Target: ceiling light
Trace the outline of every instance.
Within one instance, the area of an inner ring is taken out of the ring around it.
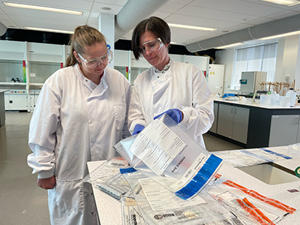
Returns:
[[[216,47],[214,48],[217,49],[221,49],[234,47],[244,44],[241,42],[237,42],[239,43],[235,43],[227,45]]]
[[[196,26],[184,25],[180,24],[176,24],[168,23],[169,26],[172,27],[187,29],[203,30],[208,31],[214,31],[217,29],[213,28],[202,27]]]
[[[293,32],[285,33],[283,34],[270,36],[268,37],[261,38],[258,40],[266,40],[278,38],[283,37],[294,35],[300,34],[300,31],[295,31]]]
[[[276,4],[291,6],[293,6],[299,4],[300,2],[299,0],[264,0],[262,1],[270,2]]]
[[[30,30],[43,31],[50,32],[61,33],[72,34],[75,32],[71,31],[61,30],[51,29],[45,28],[29,27],[23,27],[26,29]]]
[[[69,10],[53,8],[37,6],[21,4],[5,2],[3,3],[7,6],[21,8],[32,9],[36,10],[40,10],[54,12],[69,14],[78,15],[82,15],[82,12]]]

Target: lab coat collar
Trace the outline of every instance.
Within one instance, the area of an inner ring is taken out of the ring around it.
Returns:
[[[89,97],[94,97],[103,95],[108,88],[107,77],[107,67],[104,71],[104,73],[99,84],[98,85],[93,82],[84,76],[78,64],[75,65],[75,70],[77,75],[84,85],[91,91],[91,96]]]
[[[156,69],[158,68],[153,67],[154,71],[154,73],[162,73],[162,74],[168,71],[171,66],[172,62],[172,61],[170,58],[168,64],[166,64],[164,68],[161,70]]]
[[[169,63],[168,63],[162,71],[156,72],[156,70],[153,66],[151,72],[151,75],[152,73],[151,78],[152,82],[158,82],[165,81],[170,79],[172,74],[172,69],[174,62],[170,59]]]

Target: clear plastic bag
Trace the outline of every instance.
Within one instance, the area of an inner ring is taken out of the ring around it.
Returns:
[[[115,147],[118,152],[136,169],[144,169],[148,168],[158,175],[174,178],[174,182],[172,184],[168,183],[168,189],[174,192],[178,196],[184,199],[187,199],[195,195],[203,188],[218,169],[222,162],[222,159],[208,152],[196,143],[187,134],[182,126],[177,125],[168,115],[164,115],[158,120],[152,121],[142,132],[135,136],[130,137],[119,142]]]

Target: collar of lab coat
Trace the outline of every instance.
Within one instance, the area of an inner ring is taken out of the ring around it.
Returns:
[[[170,76],[171,78],[172,72],[172,68],[174,63],[173,60],[170,59],[169,63],[166,66],[169,68],[166,70],[161,70],[164,72],[157,72],[157,71],[153,66],[151,69],[151,81],[155,83],[157,82],[161,82],[164,81],[169,80]]]
[[[105,68],[104,73],[101,79],[99,84],[97,85],[93,82],[84,76],[78,64],[76,64],[75,67],[76,73],[84,85],[91,91],[91,95],[88,97],[95,97],[103,95],[108,88],[107,77],[107,68]]]

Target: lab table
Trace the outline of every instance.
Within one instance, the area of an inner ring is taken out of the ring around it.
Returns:
[[[273,162],[290,171],[294,171],[297,166],[300,166],[300,144],[295,145],[263,148],[259,149],[255,148],[251,149],[245,149],[230,151],[212,152],[223,158],[225,162],[218,171],[219,174],[226,174],[226,178],[235,182],[243,186],[256,191],[264,195],[282,202],[296,209],[296,210],[293,214],[289,215],[279,222],[278,225],[284,225],[299,224],[300,216],[300,192],[293,192],[287,191],[294,189],[300,191],[300,178],[295,177],[295,181],[273,185],[268,184],[257,178],[248,174],[237,167],[226,166],[231,162],[243,166],[249,160],[251,166],[259,164],[269,156],[274,159]],[[94,183],[93,185],[93,190],[97,207],[97,209],[101,225],[122,225],[121,203],[98,189]],[[93,171],[104,161],[97,161],[93,162],[88,162],[88,167],[89,171]],[[259,151],[263,151],[264,154],[258,155]],[[90,174],[92,180],[94,174]]]
[[[300,142],[300,106],[290,107],[286,107],[274,105],[261,105],[257,99],[255,103],[250,99],[236,101],[220,99],[215,99],[214,104],[214,111],[215,119],[212,127],[209,132],[247,148],[253,148],[267,146],[273,147],[298,143]]]

